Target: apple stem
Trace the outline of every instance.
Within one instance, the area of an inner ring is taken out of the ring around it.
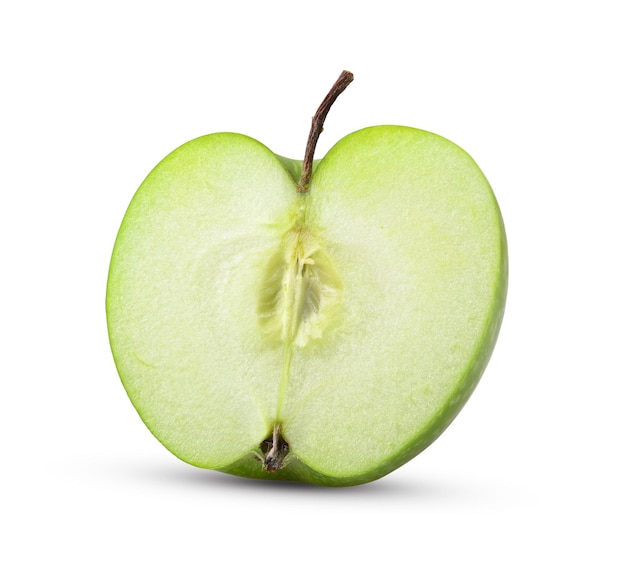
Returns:
[[[300,180],[298,186],[298,190],[301,194],[307,192],[312,173],[314,154],[318,139],[323,130],[323,124],[330,109],[338,97],[346,88],[353,81],[354,77],[352,73],[344,70],[336,81],[327,95],[322,102],[312,119],[312,123],[306,147]]]

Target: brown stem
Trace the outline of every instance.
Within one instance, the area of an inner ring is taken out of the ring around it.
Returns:
[[[312,174],[312,169],[315,149],[320,135],[323,130],[323,124],[330,109],[338,97],[346,88],[353,81],[354,77],[352,73],[344,70],[339,77],[321,104],[313,117],[305,152],[301,175],[297,190],[301,193],[307,192]]]

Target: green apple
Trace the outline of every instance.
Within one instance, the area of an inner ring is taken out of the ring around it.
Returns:
[[[374,480],[401,466],[433,442],[454,419],[473,391],[492,353],[504,312],[507,280],[507,252],[503,219],[488,181],[469,154],[443,137],[413,128],[388,125],[366,128],[343,138],[316,164],[305,189],[297,185],[303,163],[279,157],[256,140],[234,133],[216,133],[189,141],[164,158],[146,178],[132,200],[118,232],[109,272],[106,303],[109,337],[117,369],[131,401],[149,429],[173,454],[193,465],[248,477],[306,481],[326,485],[352,485]]]

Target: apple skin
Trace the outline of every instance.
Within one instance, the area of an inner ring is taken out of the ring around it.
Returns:
[[[483,322],[484,328],[462,375],[456,382],[452,391],[448,393],[447,399],[415,433],[399,447],[391,450],[388,457],[366,471],[344,475],[327,473],[315,468],[315,461],[311,462],[294,450],[291,462],[275,472],[267,472],[260,463],[258,457],[251,451],[233,462],[223,465],[205,464],[199,459],[193,460],[181,455],[165,441],[154,428],[149,418],[135,400],[136,395],[124,382],[126,377],[119,364],[114,342],[116,329],[114,319],[108,326],[118,369],[131,399],[148,427],[163,444],[182,460],[194,465],[244,477],[261,479],[299,481],[328,486],[350,486],[369,482],[378,479],[404,464],[426,448],[448,427],[470,397],[487,365],[494,348],[504,314],[508,279],[508,262],[506,236],[502,219],[494,197],[493,208],[497,215],[499,245],[493,246],[498,252],[497,276],[493,280],[493,293],[490,300],[490,307]],[[443,138],[414,129],[397,126],[376,126],[347,136],[335,147],[341,147],[342,142],[350,138],[359,138],[375,140],[379,137],[390,137],[421,134],[425,137]],[[294,190],[302,162],[274,155],[276,162],[281,164],[294,180]],[[118,280],[112,272],[109,279],[113,286],[107,296],[107,314],[114,311],[119,294],[116,285]],[[176,151],[180,154],[182,149],[187,145],[201,146],[215,138],[246,138],[235,134],[213,134],[190,142]],[[455,153],[467,154],[455,146]],[[316,169],[325,160],[315,162]],[[315,171],[311,185],[315,186]],[[327,157],[333,154],[333,148]]]

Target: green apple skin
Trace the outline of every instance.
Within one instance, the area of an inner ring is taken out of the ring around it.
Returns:
[[[239,134],[223,133],[201,137],[176,149],[153,170],[137,192],[122,223],[113,253],[107,289],[107,317],[111,346],[118,371],[129,397],[148,428],[174,455],[193,465],[249,478],[300,481],[329,486],[350,486],[377,480],[410,460],[432,443],[456,417],[476,387],[492,354],[504,314],[508,275],[506,234],[499,208],[487,180],[468,154],[451,142],[430,132],[399,126],[376,126],[348,135],[317,162],[308,194],[296,193],[301,162],[277,156],[260,143]],[[290,232],[309,226],[314,237],[329,238],[314,255],[322,268],[328,252],[328,273],[319,276],[343,295],[327,305],[329,320],[322,309],[303,332],[297,311],[267,309],[278,296],[274,291],[256,307],[256,316],[244,294],[259,289],[271,274],[263,269]],[[406,281],[400,271],[390,279],[389,290],[372,280],[373,297],[368,301],[367,289],[351,288],[355,280],[369,282],[371,274],[361,270],[377,263],[376,238],[399,247],[385,251],[387,258],[399,258],[388,269],[406,269]],[[290,447],[290,464],[269,473],[259,461],[259,446],[278,422]],[[354,360],[355,377],[364,379],[363,397],[357,385],[344,390],[322,366],[325,360],[335,361],[345,384]],[[384,311],[370,334],[356,312],[378,302]],[[361,262],[358,247],[347,253],[342,245],[352,240],[352,228],[359,239],[367,239]],[[229,240],[216,250],[201,244],[222,238],[215,228],[222,227]],[[416,249],[418,264],[411,255],[412,245],[432,241],[433,250]],[[250,254],[249,264],[238,262],[235,246]],[[245,233],[249,216],[258,230],[249,241]],[[409,299],[398,300],[397,320],[393,315],[394,289]],[[233,271],[226,284],[211,278],[224,270]],[[359,365],[368,354],[381,355],[366,368]],[[362,341],[369,346],[350,356],[353,344]],[[249,371],[238,369],[250,348]],[[385,313],[399,324],[398,331],[386,325]],[[393,381],[395,352],[401,380]],[[302,377],[312,390],[296,391]],[[344,219],[351,225],[333,235],[331,227],[342,228]],[[417,312],[415,329],[411,328],[411,311]],[[230,301],[244,300],[241,312]],[[248,193],[247,198],[233,199],[232,194]],[[337,217],[332,203],[340,197]],[[171,312],[163,311],[178,296]],[[299,213],[308,210],[306,224]],[[424,299],[423,309],[412,299]],[[205,262],[216,260],[213,271]],[[231,370],[234,381],[224,382]],[[350,310],[352,298],[360,304]],[[362,421],[353,412],[362,410]],[[209,284],[205,298],[200,291]]]

